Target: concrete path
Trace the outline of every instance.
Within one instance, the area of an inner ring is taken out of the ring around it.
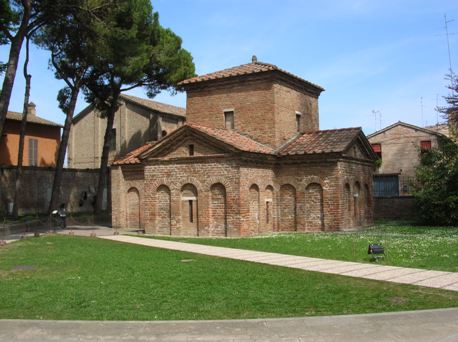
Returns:
[[[435,310],[361,315],[312,317],[298,318],[242,320],[210,321],[144,321],[45,321],[23,320],[0,320],[0,342],[37,341],[41,342],[52,341],[170,341],[273,341],[277,342],[294,341],[396,341],[432,341],[453,342],[458,341],[458,309]]]
[[[154,239],[120,235],[112,236],[100,236],[104,239],[140,245],[146,246],[201,254],[232,259],[247,261],[310,271],[316,271],[325,273],[369,279],[386,281],[395,283],[408,284],[458,291],[458,272],[448,272],[390,266],[322,259],[282,254],[221,247],[210,246]]]

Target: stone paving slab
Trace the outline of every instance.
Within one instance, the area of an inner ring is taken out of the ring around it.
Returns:
[[[447,272],[431,271],[423,269],[397,267],[393,266],[372,265],[368,264],[316,258],[305,257],[268,252],[253,251],[231,248],[200,245],[196,244],[129,236],[118,235],[114,236],[99,236],[104,239],[153,247],[214,256],[259,263],[264,264],[318,272],[362,278],[366,279],[386,281],[397,283],[417,285],[436,288],[446,288],[447,290],[458,291],[458,273],[454,272]]]
[[[393,280],[400,283],[405,283],[409,284],[421,281],[425,281],[424,280],[442,276],[447,274],[447,272],[438,271],[426,270],[423,272],[419,272],[411,274],[409,274],[397,277],[392,279]]]
[[[450,272],[450,273],[438,277],[422,280],[424,281],[419,281],[415,284],[419,285],[431,287],[439,287],[439,288],[451,285],[458,283],[458,273],[454,273]]]

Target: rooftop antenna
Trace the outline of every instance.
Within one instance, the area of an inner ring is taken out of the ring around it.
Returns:
[[[380,130],[381,128],[381,114],[380,110],[373,110],[371,111],[374,116],[375,130],[376,132],[377,130],[377,113],[379,116]]]
[[[453,71],[451,57],[450,43],[449,38],[450,34],[448,30],[448,25],[449,23],[454,21],[454,19],[447,20],[447,16],[448,15],[444,14],[444,18],[445,28],[447,43],[448,53],[449,65],[449,69],[450,75],[453,81],[454,74]]]

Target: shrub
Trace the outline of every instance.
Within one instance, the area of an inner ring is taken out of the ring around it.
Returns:
[[[418,183],[414,186],[414,190],[413,194],[416,200],[420,219],[424,224],[458,226],[458,146],[449,139],[443,138],[439,140],[439,147],[422,153],[421,162],[416,171]]]

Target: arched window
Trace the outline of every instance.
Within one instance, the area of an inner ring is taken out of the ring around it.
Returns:
[[[259,233],[260,223],[260,216],[259,218],[260,211],[259,188],[256,184],[252,184],[249,190],[249,227],[251,234],[255,234]]]
[[[324,216],[323,193],[323,189],[321,185],[317,183],[311,183],[306,187],[305,194],[305,204],[306,208],[305,213],[305,225],[306,229],[315,230],[324,230]]]
[[[132,228],[139,229],[140,227],[140,201],[139,194],[138,190],[134,187],[133,187],[128,190],[127,195],[127,222],[128,228]]]
[[[195,186],[191,184],[187,184],[182,187],[181,192],[181,215],[182,227],[185,234],[194,235],[198,235],[198,205],[197,190]]]

